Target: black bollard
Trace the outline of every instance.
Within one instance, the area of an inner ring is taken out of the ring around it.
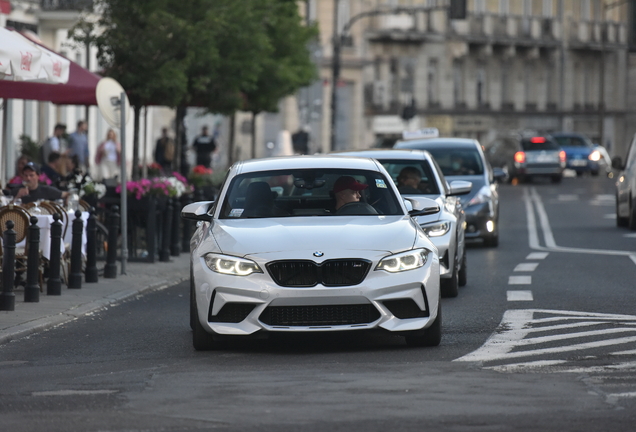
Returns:
[[[155,262],[157,254],[157,202],[155,196],[150,196],[148,202],[147,216],[146,227],[146,246],[148,254],[148,262],[153,263]]]
[[[180,213],[180,202],[178,198],[174,198],[173,201],[172,221],[171,242],[170,250],[171,256],[179,257],[181,250],[180,237],[181,233],[180,224],[181,220]]]
[[[190,251],[190,242],[192,235],[193,222],[184,218],[182,221],[183,232],[182,233],[182,252],[187,253]],[[181,204],[182,208],[191,203],[192,203],[192,194],[184,194],[181,200]],[[178,211],[179,215],[182,212]]]
[[[96,263],[96,256],[97,252],[96,250],[97,242],[96,240],[97,234],[95,213],[95,209],[91,207],[89,216],[87,222],[87,232],[86,255],[85,283],[94,283],[98,282],[98,269]]]
[[[108,247],[106,264],[104,270],[104,278],[116,278],[117,272],[117,241],[119,232],[120,218],[118,206],[113,206],[109,217],[108,234]]]
[[[3,288],[2,293],[0,293],[0,310],[9,311],[15,310],[15,294],[13,291],[14,287],[15,269],[15,255],[16,233],[12,228],[15,226],[13,221],[10,220],[6,222],[6,230],[3,234],[3,249],[2,266],[3,276],[2,274]]]
[[[170,262],[170,248],[172,225],[172,213],[173,211],[172,200],[168,199],[166,206],[166,210],[163,216],[162,242],[160,251],[159,256],[159,261],[164,262]]]
[[[82,212],[79,210],[75,210],[75,218],[72,223],[72,233],[71,254],[70,273],[68,283],[68,288],[73,289],[81,289],[82,281],[82,273],[81,269],[82,265],[82,241],[83,227]]]
[[[39,282],[39,277],[40,255],[39,251],[40,235],[40,229],[37,224],[38,219],[34,216],[30,216],[30,221],[28,245],[27,270],[27,278],[24,295],[24,302],[39,302],[40,287]]]
[[[60,263],[61,257],[61,253],[60,249],[61,245],[62,229],[62,224],[60,221],[61,216],[56,212],[53,216],[54,222],[52,223],[50,228],[51,236],[49,268],[49,277],[47,281],[47,295],[61,295]]]

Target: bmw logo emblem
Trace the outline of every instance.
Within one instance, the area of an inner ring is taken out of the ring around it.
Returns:
[[[316,257],[320,257],[324,256],[324,253],[320,251],[317,251],[312,254]]]

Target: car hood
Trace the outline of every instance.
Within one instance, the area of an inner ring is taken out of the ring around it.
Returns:
[[[303,251],[366,250],[396,252],[411,248],[415,243],[418,231],[412,219],[407,216],[329,216],[325,217],[306,217],[227,220],[218,220],[210,226],[211,233],[222,253],[237,256],[243,256],[266,253]]]
[[[471,191],[468,194],[459,196],[462,206],[466,207],[467,203],[477,194],[484,185],[486,185],[486,180],[484,175],[465,175],[463,176],[445,176],[448,183],[457,180],[468,181],[472,183]]]

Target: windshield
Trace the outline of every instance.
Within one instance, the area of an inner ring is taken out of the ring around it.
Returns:
[[[411,195],[432,194],[439,195],[440,191],[428,160],[380,160],[380,162],[388,172],[402,195]]]
[[[544,139],[533,138],[528,139],[523,139],[521,143],[523,150],[528,151],[553,150],[560,150],[559,145],[554,141],[550,139],[542,138]]]
[[[587,139],[579,138],[581,137],[561,136],[555,137],[555,139],[561,147],[593,147],[592,142]]]
[[[480,175],[484,173],[484,167],[480,155],[476,149],[466,148],[428,148],[427,150],[432,154],[445,176],[474,175]]]
[[[224,198],[220,219],[310,216],[359,215],[402,215],[403,211],[396,195],[383,174],[375,171],[330,169],[305,169],[301,170],[283,170],[248,173],[236,176],[231,182]]]

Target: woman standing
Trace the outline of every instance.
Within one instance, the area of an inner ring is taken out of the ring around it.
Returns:
[[[117,140],[117,136],[113,129],[109,129],[105,140],[98,146],[96,154],[95,162],[98,169],[98,180],[104,180],[114,177],[119,171],[119,166],[121,155],[121,148],[120,144]]]

